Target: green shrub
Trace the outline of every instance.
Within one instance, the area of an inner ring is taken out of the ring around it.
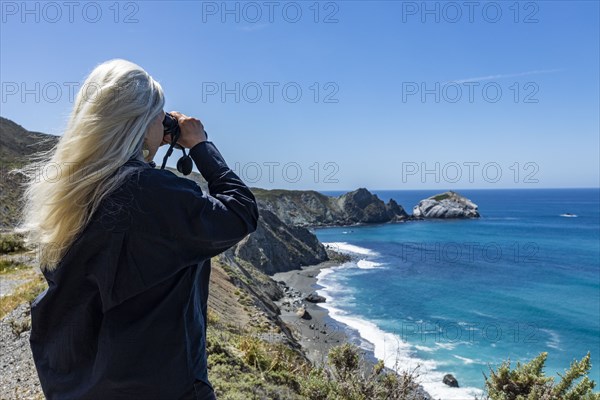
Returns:
[[[449,195],[444,193],[444,194],[437,195],[432,198],[437,201],[441,201],[450,197]]]
[[[210,308],[208,308],[207,313],[208,324],[212,325],[216,325],[220,324],[220,319],[217,313]]]
[[[337,378],[341,381],[348,379],[352,374],[356,372],[359,366],[359,357],[356,347],[348,343],[345,343],[341,345],[334,347],[330,350],[328,355],[330,364],[334,367],[333,370]]]
[[[4,259],[0,259],[0,274],[9,273],[18,270],[22,269],[29,268],[28,266],[19,262],[12,260]]]
[[[245,363],[261,371],[265,369],[269,366],[269,358],[262,343],[258,338],[250,336],[244,336],[239,339],[238,347],[242,352],[242,358]]]
[[[325,400],[329,399],[331,394],[336,392],[335,382],[328,378],[326,371],[321,367],[319,367],[314,369],[302,380],[301,393],[311,400]]]
[[[565,370],[565,375],[559,374],[561,381],[555,385],[554,377],[545,377],[543,371],[544,366],[548,353],[543,352],[528,363],[524,364],[517,363],[516,369],[510,370],[510,360],[504,361],[497,371],[490,368],[491,374],[489,378],[485,376],[486,398],[494,400],[578,400],[582,399],[591,400],[600,400],[600,394],[595,394],[591,391],[595,386],[595,382],[589,379],[587,375],[591,367],[590,352],[580,362],[573,361],[569,370]],[[574,383],[581,378],[578,384]]]
[[[24,241],[24,237],[20,234],[2,234],[0,237],[0,254],[6,254],[21,251],[27,250],[27,248]]]
[[[368,375],[360,370],[360,364],[361,358],[358,347],[348,343],[331,348],[328,355],[328,364],[330,369],[320,367],[313,370],[301,380],[301,393],[307,398],[313,400],[372,400],[395,399],[399,400],[414,399],[415,392],[418,388],[416,370],[397,373],[393,371],[385,372],[383,362],[379,361]]]

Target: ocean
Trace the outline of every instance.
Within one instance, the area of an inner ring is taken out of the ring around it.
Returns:
[[[517,189],[513,190],[457,190],[479,206],[481,219],[413,221],[402,223],[312,229],[320,241],[340,251],[353,255],[354,261],[320,271],[317,294],[327,297],[322,304],[362,347],[371,351],[390,368],[416,370],[425,389],[437,399],[471,399],[482,392],[485,375],[509,358],[513,367],[519,362],[527,362],[542,352],[548,352],[545,373],[557,380],[574,359],[580,360],[590,351],[592,364],[590,376],[600,386],[600,205],[598,189]],[[371,191],[385,202],[393,198],[411,214],[414,204],[440,191]],[[441,382],[446,373],[453,374],[461,388],[450,388]],[[345,192],[322,191],[327,195],[337,196]]]

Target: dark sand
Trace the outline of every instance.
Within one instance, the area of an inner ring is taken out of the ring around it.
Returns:
[[[316,283],[316,277],[322,269],[340,265],[338,261],[326,261],[320,264],[302,267],[303,269],[277,273],[270,277],[276,281],[283,281],[290,289],[284,298],[275,303],[281,308],[281,319],[288,325],[303,348],[307,357],[315,365],[322,365],[327,362],[327,355],[331,347],[339,345],[345,342],[350,342],[359,346],[361,341],[357,332],[348,326],[333,319],[329,316],[328,310],[315,303],[308,302],[303,298],[323,287]],[[372,371],[372,367],[377,361],[371,352],[360,349],[363,361],[361,367],[366,374]],[[310,315],[310,319],[299,318],[296,311],[303,306]]]
[[[333,261],[327,261],[320,264],[303,267],[299,270],[277,273],[270,277],[276,281],[284,281],[288,289],[284,298],[275,302],[281,309],[281,318],[291,329],[295,337],[302,346],[307,357],[315,366],[322,366],[327,363],[327,355],[330,348],[346,342],[352,343],[359,347],[359,352],[361,359],[359,366],[362,376],[367,377],[372,373],[373,367],[378,361],[374,356],[373,352],[360,348],[361,343],[365,343],[357,331],[333,319],[329,315],[328,310],[314,303],[308,302],[303,298],[323,287],[316,283],[316,277],[322,269],[338,266],[341,262]],[[417,400],[431,400],[432,398],[420,385],[411,398]],[[311,319],[302,319],[296,313],[299,307],[303,307],[310,313]],[[385,366],[383,370],[389,373],[395,373]]]

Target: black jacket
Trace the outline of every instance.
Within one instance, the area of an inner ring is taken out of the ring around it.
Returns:
[[[230,169],[213,142],[205,141],[193,147],[189,153],[208,184],[210,195],[204,193],[196,183],[166,170],[155,169],[140,160],[130,160],[123,167],[140,167],[141,171],[104,199],[91,221],[68,249],[55,271],[43,273],[50,287],[33,301],[31,308],[32,326],[30,343],[35,363],[44,393],[48,399],[177,399],[190,389],[197,378],[211,385],[207,375],[206,336],[208,286],[211,266],[210,259],[231,247],[256,230],[259,216],[255,197],[238,176]]]

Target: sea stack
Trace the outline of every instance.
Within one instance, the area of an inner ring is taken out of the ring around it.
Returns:
[[[468,199],[453,191],[447,192],[435,195],[421,201],[413,209],[413,217],[430,219],[437,218],[447,219],[454,218],[479,218],[478,206]]]

